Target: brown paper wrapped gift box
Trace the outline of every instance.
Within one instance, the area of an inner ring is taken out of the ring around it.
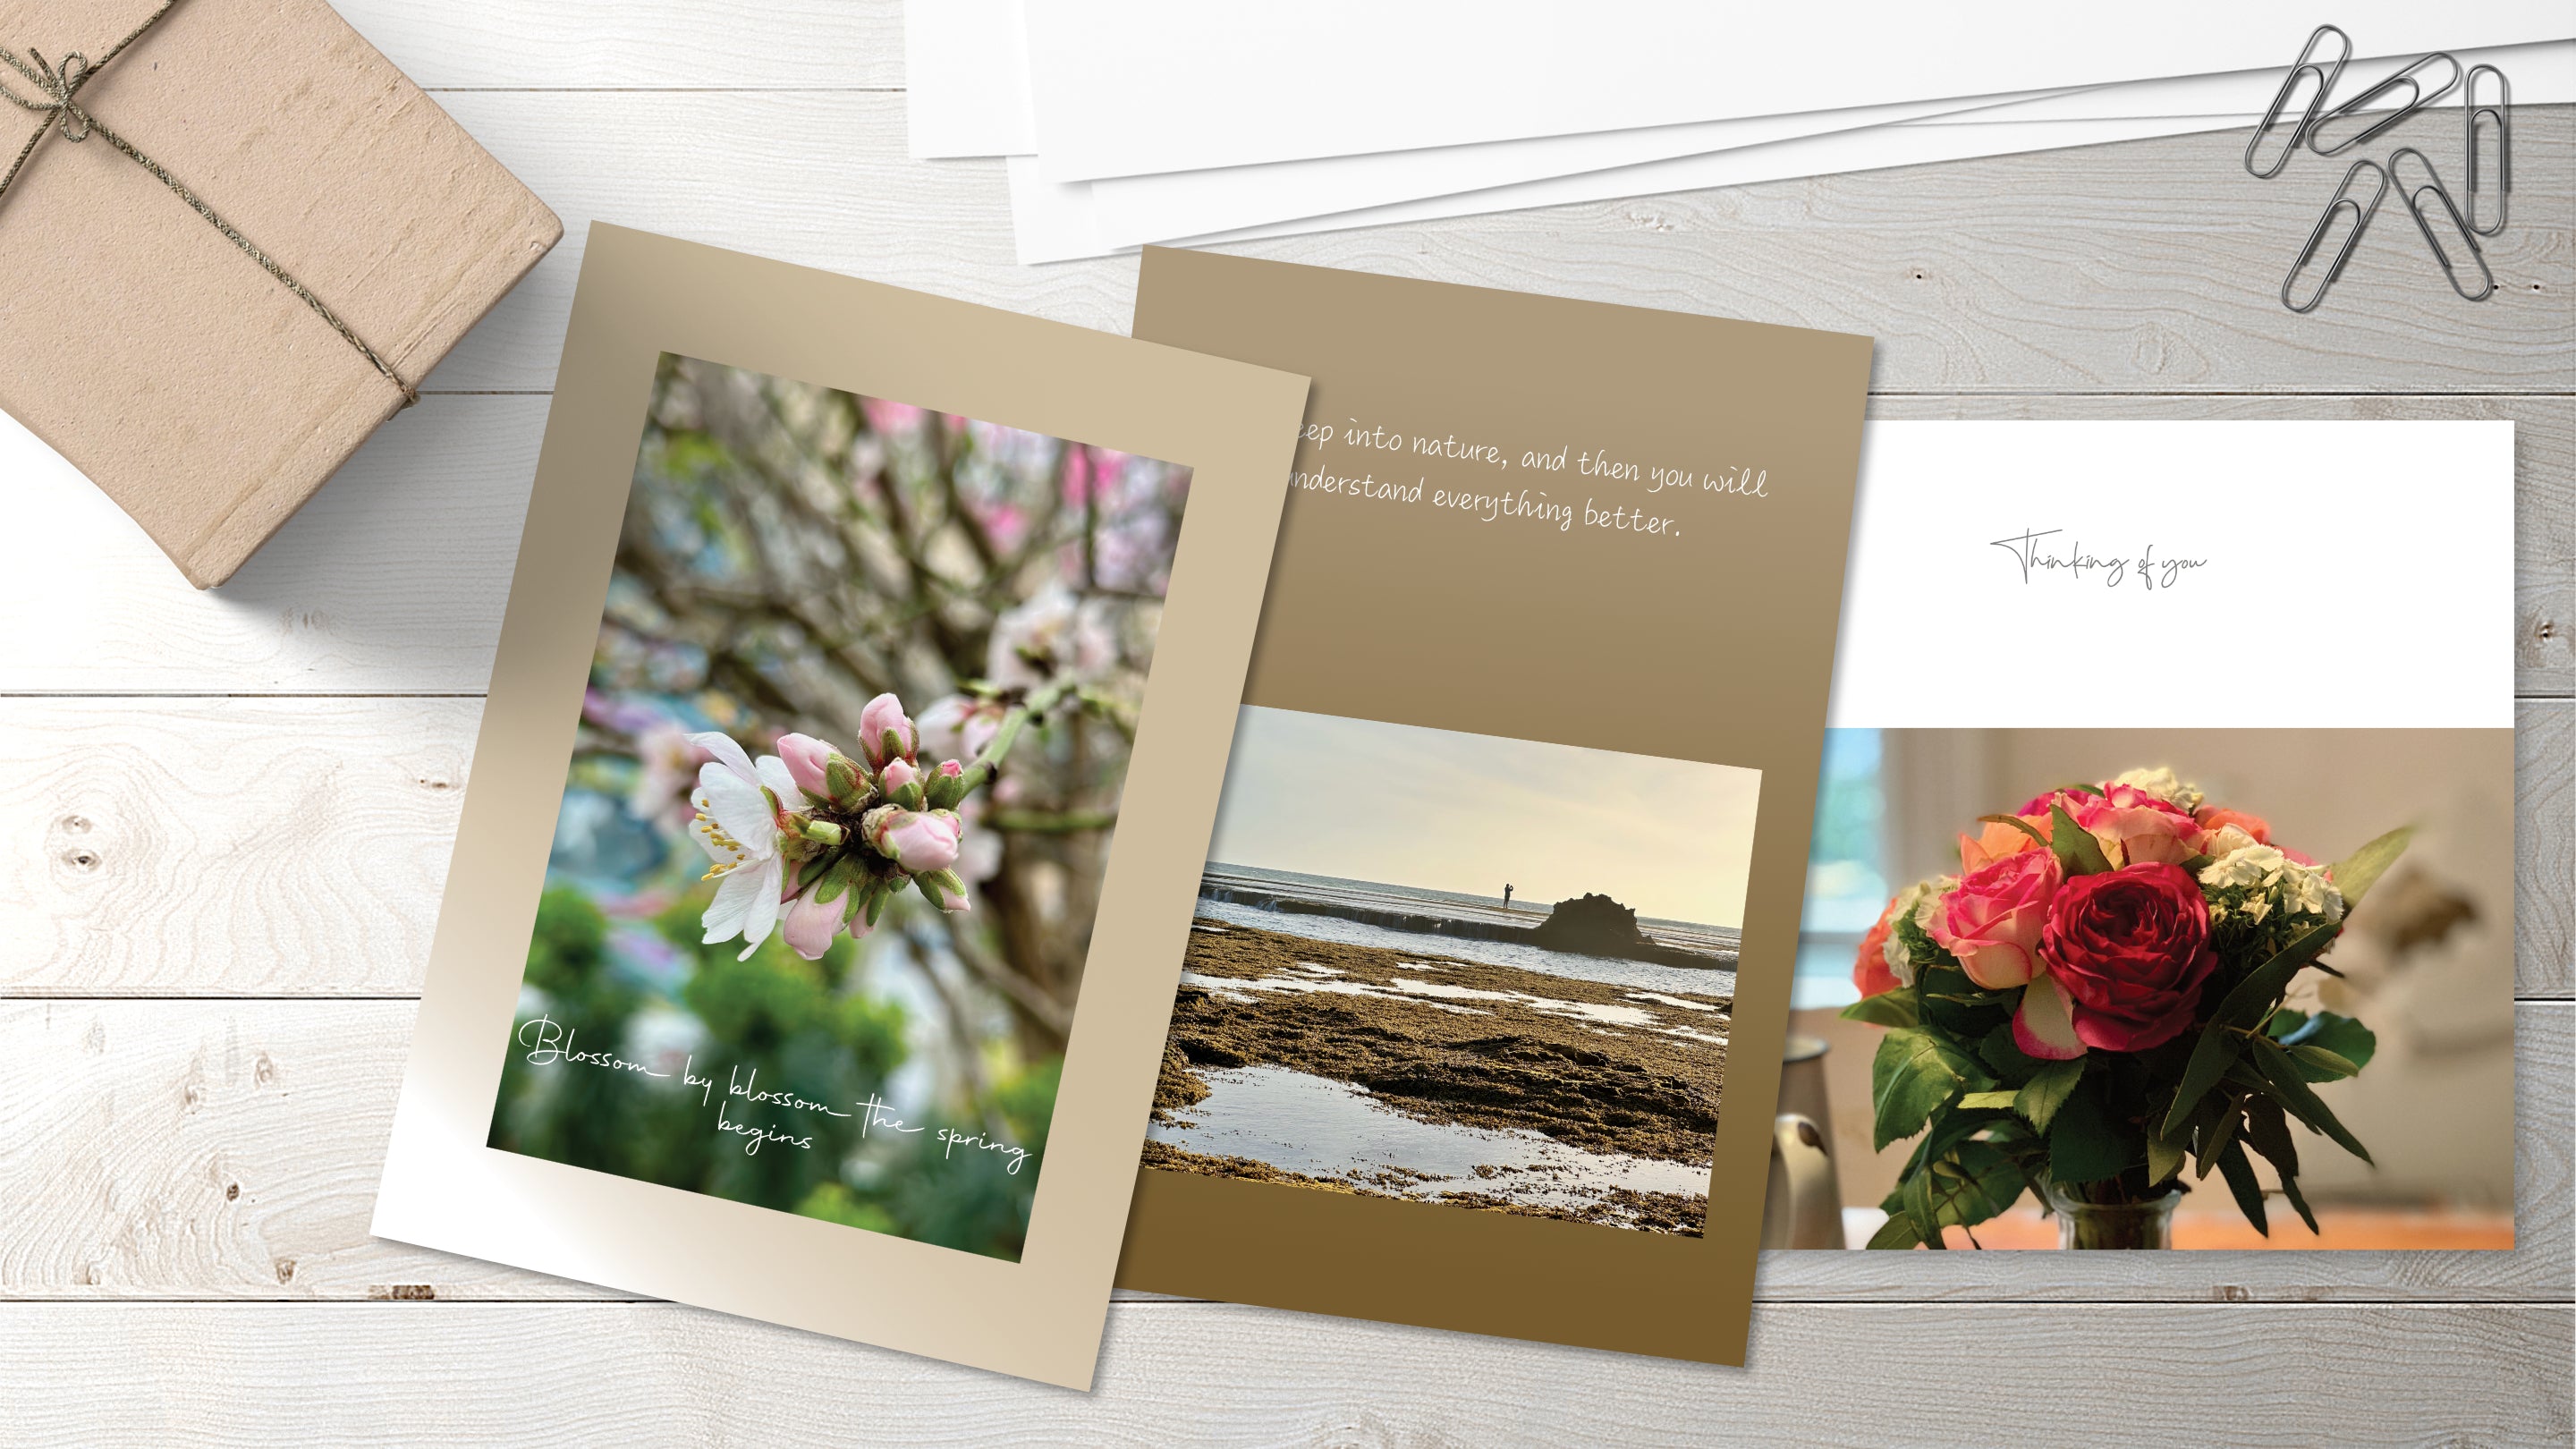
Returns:
[[[0,165],[40,118],[51,126],[0,203],[0,405],[119,502],[199,588],[224,582],[406,399],[406,393],[561,236],[560,220],[321,0],[180,0],[112,60],[102,59],[72,95],[97,131],[0,104]],[[73,55],[101,57],[151,17],[162,0],[0,0],[0,46],[25,63],[78,74]],[[104,133],[148,156],[330,309],[401,381],[388,379],[362,350]],[[56,101],[13,68],[0,81],[26,101]]]

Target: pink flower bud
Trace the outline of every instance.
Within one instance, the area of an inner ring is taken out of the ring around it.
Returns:
[[[965,892],[964,882],[953,870],[943,869],[916,877],[943,912],[962,913],[972,909]]]
[[[890,692],[875,697],[863,708],[859,723],[864,755],[872,767],[882,768],[891,757],[912,757],[918,750],[918,734],[914,722],[905,714],[899,698]],[[895,747],[889,751],[887,737],[891,733]]]
[[[777,753],[787,767],[791,778],[798,788],[817,798],[829,798],[827,773],[829,761],[835,750],[825,741],[804,734],[791,733],[782,736],[777,743]]]
[[[943,762],[937,767],[937,773],[944,778],[953,779],[961,778],[963,774],[963,768],[958,760],[951,759]]]
[[[786,913],[782,934],[790,948],[806,960],[816,960],[823,956],[842,927],[842,911],[846,902],[837,898],[828,903],[817,901],[815,892],[809,892],[792,904]]]
[[[919,781],[922,777],[922,772],[913,762],[898,758],[887,762],[880,776],[881,789],[889,796],[902,789]]]
[[[962,831],[956,815],[946,811],[915,811],[893,808],[870,812],[868,831],[870,844],[905,870],[914,873],[944,870],[956,860]]]

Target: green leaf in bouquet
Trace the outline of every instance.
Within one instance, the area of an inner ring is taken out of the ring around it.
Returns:
[[[2410,826],[2391,831],[2371,841],[2329,868],[2330,877],[2345,900],[2347,911],[2360,904],[2366,894],[2408,846],[2414,829]]]
[[[1919,973],[1916,993],[1923,1026],[1951,1042],[1964,1045],[1982,1041],[1996,1026],[2009,1024],[2012,998],[1980,988],[1958,967],[1926,963]]]
[[[1886,1221],[1865,1245],[1869,1249],[1909,1249],[1923,1243],[1926,1239],[1908,1212],[1899,1210],[1890,1212]]]
[[[2147,1167],[2150,1186],[2162,1183],[2178,1176],[2186,1162],[2187,1152],[2183,1144],[2158,1136],[2150,1136],[2147,1141]]]
[[[2002,1085],[2017,1085],[2025,1081],[2045,1063],[2022,1052],[2014,1042],[2012,1023],[2008,1019],[1994,1025],[1978,1043],[1977,1054],[1997,1075]]]
[[[2320,924],[2298,935],[2262,965],[2254,969],[2224,996],[2212,1019],[2212,1025],[2250,1029],[2263,1020],[2300,969],[2308,965],[2331,944],[2340,930],[2340,924]]]
[[[2240,1126],[2242,1105],[2245,1098],[2239,1097],[2231,1100],[2201,1139],[2197,1155],[2198,1161],[2197,1177],[2203,1181],[2234,1141]]]
[[[2300,1172],[2299,1159],[2294,1138],[2288,1129],[2286,1116],[2279,1102],[2267,1096],[2255,1096],[2247,1098],[2244,1140],[2273,1164],[2286,1184]]]
[[[2173,1101],[2160,1128],[2161,1135],[2171,1138],[2181,1137],[2203,1097],[2239,1059],[2246,1039],[2240,1034],[2213,1023],[2203,1027],[2186,1064]]]
[[[1911,991],[1893,990],[1864,998],[1844,1008],[1840,1014],[1842,1018],[1890,1028],[1910,1028],[1919,1024],[1919,1013]]]
[[[2266,1038],[2254,1038],[2250,1060],[2272,1088],[2285,1110],[2366,1162],[2374,1162],[2368,1151],[2308,1086],[2289,1053]]]
[[[2084,1183],[2117,1176],[2142,1155],[2142,1146],[2111,1119],[2097,1084],[2080,1082],[2056,1110],[2048,1134],[2050,1175],[2059,1183]]]
[[[1900,1177],[1910,1177],[1927,1163],[1947,1155],[1953,1147],[1989,1129],[2011,1124],[2008,1112],[1967,1108],[1956,1103],[1935,1108],[1929,1119],[1929,1128],[1901,1171]]]
[[[1980,1067],[1949,1044],[1920,1028],[1899,1028],[1883,1037],[1873,1062],[1874,1148],[1881,1149],[1922,1129],[1931,1112],[1962,1090],[1982,1090],[1993,1084]]]
[[[2020,1090],[2014,1103],[2016,1110],[2036,1128],[2045,1132],[2084,1074],[2084,1058],[2080,1058],[2046,1063]]]
[[[2305,1044],[2286,1047],[2305,1082],[2314,1083],[2356,1076],[2361,1068],[2347,1058],[2321,1047]]]
[[[2021,1171],[2006,1153],[1992,1144],[1979,1141],[1961,1143],[1952,1155],[1931,1164],[1917,1180],[1926,1183],[1922,1198],[1930,1205],[1933,1222],[1940,1225],[1974,1226],[2008,1210],[2027,1184]]]
[[[2313,1235],[2322,1235],[2316,1218],[2299,1187],[2295,1175],[2284,1172],[2280,1179],[2284,1195]]]
[[[2260,1184],[2241,1145],[2231,1141],[2218,1164],[2232,1195],[2249,1222],[2264,1236],[2269,1236],[2267,1213]]]
[[[2108,872],[2112,869],[2098,841],[2088,832],[2078,828],[2062,804],[2053,802],[2048,840],[2068,876]]]
[[[1937,1226],[1938,1221],[1931,1197],[1932,1178],[1928,1170],[1915,1174],[1904,1181],[1900,1189],[1903,1198],[1905,1213],[1917,1226],[1921,1241],[1927,1249],[1946,1250],[1947,1245]]]
[[[2312,1016],[2286,1009],[2275,1013],[2267,1031],[2285,1047],[2312,1046],[2326,1050],[2352,1064],[2356,1072],[2370,1061],[2376,1050],[2376,1034],[2360,1021],[2329,1012],[2320,1012]]]
[[[2012,1090],[1991,1090],[1963,1094],[1957,1105],[1964,1109],[2010,1109],[2015,1103],[2018,1093]]]

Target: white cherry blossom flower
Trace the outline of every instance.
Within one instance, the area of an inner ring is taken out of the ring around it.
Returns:
[[[703,916],[706,944],[741,937],[746,943],[740,958],[747,959],[778,925],[785,876],[779,801],[795,798],[795,784],[783,760],[765,755],[755,763],[734,740],[718,731],[692,734],[688,740],[715,757],[701,768],[698,786],[690,798],[696,812],[688,831],[713,862],[704,878],[720,880],[715,897]]]

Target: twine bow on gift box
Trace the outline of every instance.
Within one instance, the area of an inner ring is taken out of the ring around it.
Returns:
[[[29,99],[0,81],[0,96],[44,118],[0,180],[0,205],[5,205],[18,178],[36,149],[51,135],[58,134],[68,143],[77,144],[96,136],[149,172],[279,283],[309,307],[380,374],[399,390],[404,408],[417,401],[418,392],[321,300],[162,166],[105,125],[78,103],[80,89],[171,11],[179,0],[164,0],[160,7],[94,63],[79,51],[65,54],[60,62],[49,62],[31,46],[24,57],[0,45],[0,60],[37,89],[40,99]]]

